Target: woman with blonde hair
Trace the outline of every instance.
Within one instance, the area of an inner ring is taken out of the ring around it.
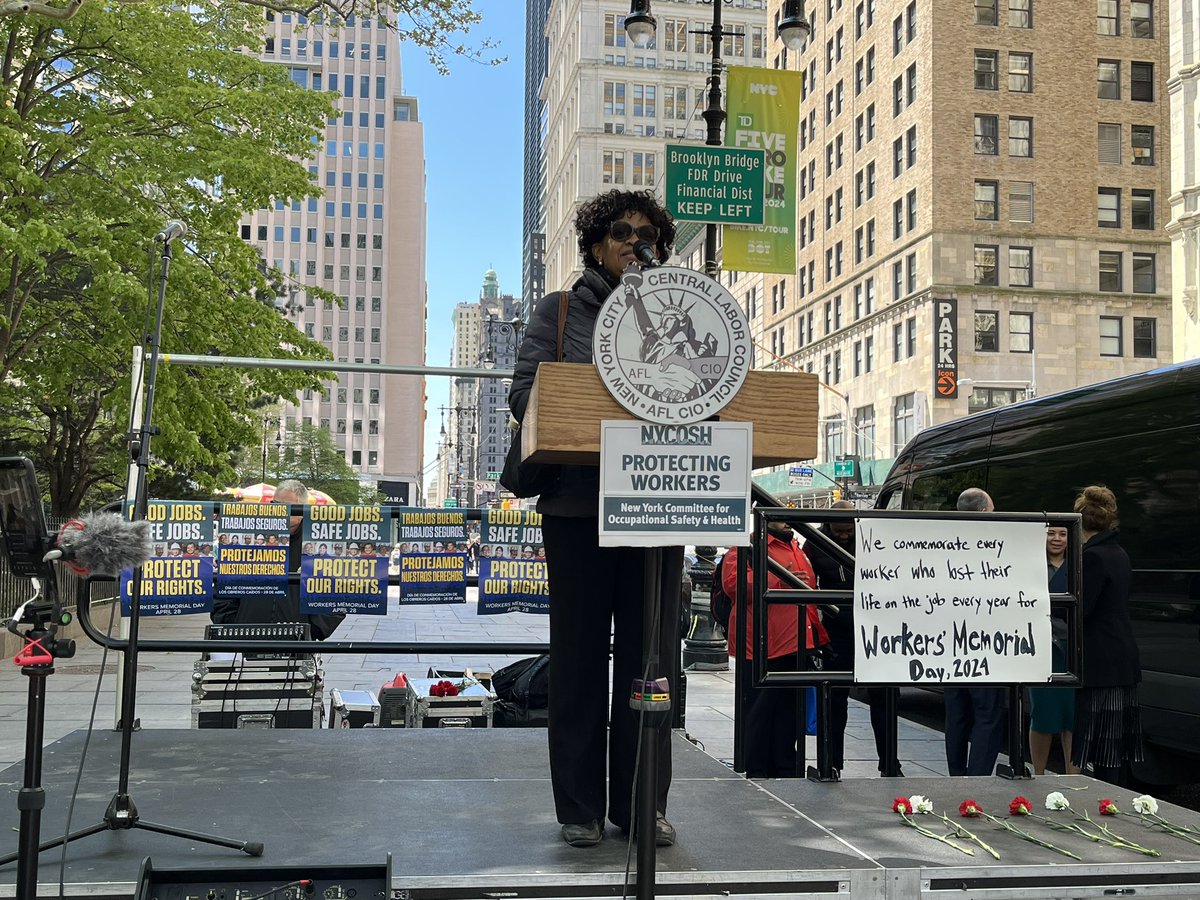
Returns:
[[[1128,782],[1130,763],[1143,759],[1137,686],[1141,679],[1140,660],[1128,609],[1132,570],[1128,555],[1117,540],[1118,512],[1114,493],[1103,485],[1086,486],[1074,502],[1073,510],[1081,515],[1083,535],[1081,600],[1083,665],[1082,686],[1077,697],[1073,762],[1082,769],[1089,764],[1095,777],[1113,783]]]

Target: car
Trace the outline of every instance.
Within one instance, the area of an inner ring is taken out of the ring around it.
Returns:
[[[1143,679],[1139,693],[1148,759],[1133,770],[1141,781],[1170,784],[1194,780],[1200,750],[1200,359],[986,411],[926,429],[915,436],[898,456],[877,497],[877,509],[954,509],[959,492],[972,485],[989,491],[1000,511],[1070,511],[1077,491],[1088,484],[1105,484],[1115,492],[1119,504],[1121,541],[1133,564],[1130,610],[1140,651]]]

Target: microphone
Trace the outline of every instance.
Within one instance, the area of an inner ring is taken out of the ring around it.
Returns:
[[[186,236],[188,230],[186,224],[178,220],[170,220],[164,229],[155,235],[153,240],[157,243],[167,243],[172,240]]]
[[[643,239],[637,241],[634,245],[633,250],[638,260],[643,266],[650,267],[656,267],[660,265],[655,246],[648,241]]]
[[[43,561],[64,560],[73,572],[79,575],[96,574],[115,576],[127,568],[137,568],[151,556],[150,524],[146,521],[131,522],[122,516],[111,513],[93,513],[68,521],[60,530],[57,537],[57,547],[46,554]]]

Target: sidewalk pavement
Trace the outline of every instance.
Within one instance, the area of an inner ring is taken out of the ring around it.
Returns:
[[[466,605],[400,606],[393,586],[387,616],[349,616],[336,633],[335,640],[384,641],[532,643],[548,641],[548,616],[514,613],[492,616],[478,616],[474,589],[469,589]],[[399,671],[422,678],[430,666],[494,671],[520,657],[500,655],[466,658],[433,652],[416,655],[326,654],[324,658],[326,696],[330,688],[376,691]],[[196,654],[171,652],[139,655],[136,714],[143,728],[191,728],[192,672]],[[60,661],[47,681],[44,744],[50,743],[88,724],[104,649],[80,635],[75,658]],[[733,761],[734,673],[729,672],[690,672],[687,677],[685,729],[714,759]],[[24,757],[28,681],[10,661],[0,665],[0,768],[14,764]],[[901,718],[899,722],[899,759],[907,775],[947,774],[942,733]],[[851,700],[846,736],[844,777],[877,777],[877,762],[867,706]],[[208,616],[143,617],[139,631],[142,639],[201,639]],[[114,728],[117,657],[109,653],[96,706],[95,727],[101,731]],[[109,628],[110,605],[96,606],[92,619],[101,630]],[[815,762],[815,738],[808,738],[807,758]],[[112,624],[113,633],[119,633],[119,623]],[[137,765],[135,741],[132,765]]]

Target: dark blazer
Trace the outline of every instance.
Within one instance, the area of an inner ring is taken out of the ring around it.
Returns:
[[[1109,530],[1095,535],[1084,545],[1082,553],[1082,613],[1083,665],[1082,682],[1085,687],[1110,687],[1135,685],[1141,680],[1139,651],[1134,636],[1128,609],[1132,569],[1127,553],[1120,545],[1115,531]]]
[[[818,545],[816,541],[806,541],[803,548],[811,563],[817,578],[817,586],[824,590],[854,590],[854,567],[842,563]],[[837,668],[848,668],[852,667],[854,639],[853,605],[843,607],[836,616],[826,614],[823,618],[823,623],[829,635],[831,646],[839,658],[832,661]],[[820,531],[833,540],[827,522],[820,527]],[[847,550],[853,558],[855,549],[853,545]]]
[[[519,351],[509,396],[509,406],[513,416],[519,421],[523,419],[538,365],[556,358],[559,298],[558,292],[550,292],[540,300],[532,315]],[[569,290],[568,315],[563,338],[563,362],[592,363],[592,338],[597,316],[604,301],[619,282],[602,270],[588,268]],[[599,466],[578,466],[564,465],[559,467],[559,476],[555,486],[541,493],[537,505],[538,512],[550,515],[584,517],[598,514]]]

